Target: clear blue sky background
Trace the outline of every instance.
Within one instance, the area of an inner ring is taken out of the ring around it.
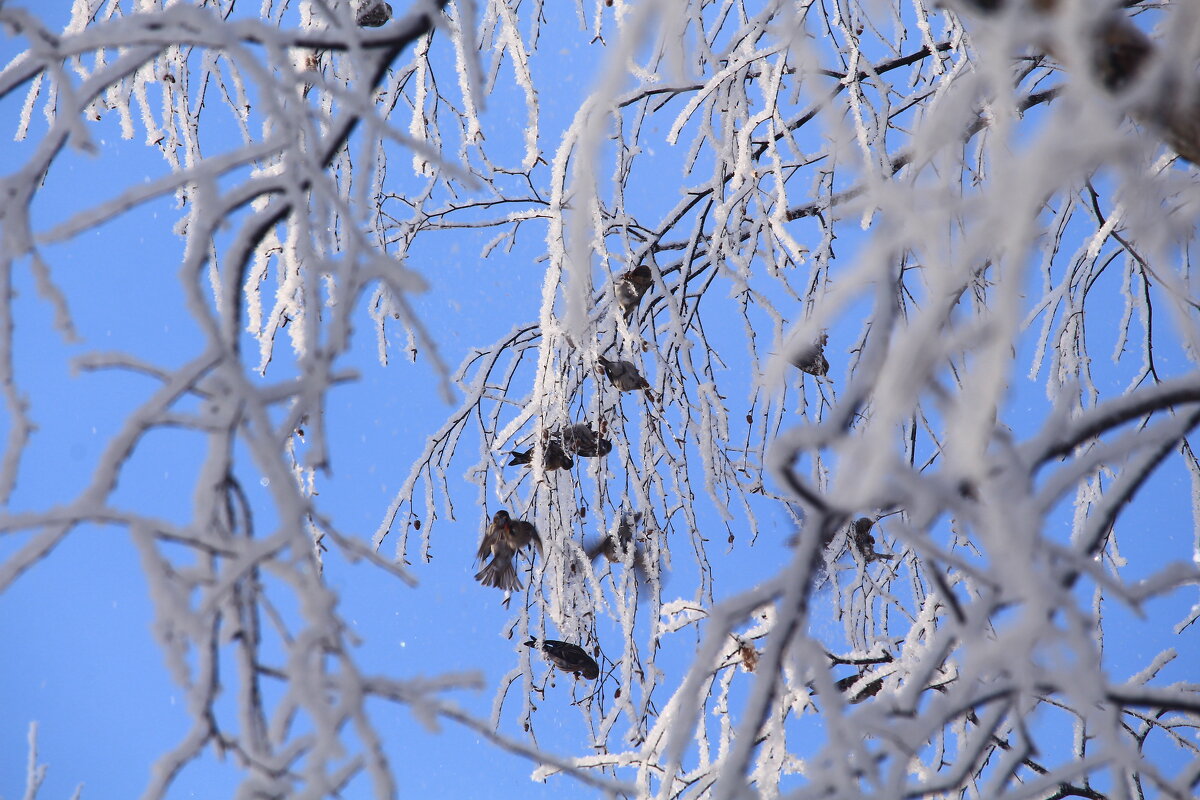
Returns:
[[[0,798],[23,792],[28,722],[39,721],[39,761],[50,766],[40,798],[66,797],[82,782],[84,798],[135,798],[146,787],[149,765],[183,738],[189,724],[182,692],[173,684],[151,633],[153,612],[136,551],[123,528],[81,527],[0,598],[0,710]],[[203,345],[183,306],[178,274],[182,241],[170,231],[179,214],[168,200],[144,206],[65,246],[46,248],[47,259],[68,301],[82,341],[67,343],[54,329],[51,309],[38,299],[28,268],[18,269],[17,373],[30,395],[39,428],[25,457],[21,482],[9,508],[16,511],[67,502],[87,483],[96,459],[129,412],[158,387],[153,379],[114,371],[76,373],[71,360],[91,351],[122,350],[156,363],[181,364]],[[470,711],[487,718],[501,677],[517,665],[521,641],[505,637],[514,613],[499,606],[502,595],[472,581],[479,533],[475,486],[455,486],[459,522],[443,524],[433,546],[434,560],[413,569],[422,584],[415,591],[370,566],[348,567],[329,553],[326,572],[363,644],[359,653],[364,669],[403,678],[466,670],[481,670],[486,688],[454,696]],[[402,359],[403,331],[393,325],[393,365],[382,369],[364,308],[354,353],[340,365],[361,371],[362,381],[334,389],[328,411],[334,473],[319,478],[322,501],[345,530],[369,540],[429,434],[443,422],[451,408],[438,399],[426,357],[413,366]],[[490,234],[448,233],[414,267],[428,277],[433,289],[414,304],[453,369],[471,347],[488,344],[518,321],[536,318],[543,272],[544,225],[527,225],[513,253],[482,263],[476,254]],[[528,782],[532,764],[493,749],[474,734],[449,724],[430,736],[404,707],[377,705],[402,793],[434,791],[449,797],[528,796],[562,789]],[[42,229],[164,170],[162,158],[140,140],[122,141],[114,117],[89,125],[100,156],[64,152],[38,197],[35,218]],[[193,474],[204,451],[194,435],[161,430],[148,437],[124,472],[114,502],[180,522],[189,520]],[[598,46],[546,47],[544,58],[561,60],[554,95],[540,97],[544,129],[556,132],[568,123],[599,65]],[[585,692],[559,673],[538,708],[539,742],[551,752],[578,752],[583,729],[572,700]],[[237,777],[209,749],[202,765],[185,770],[172,797],[229,797]],[[519,100],[506,108],[503,94],[493,99],[489,113],[513,123],[489,128],[489,138],[509,134],[518,148],[525,111]],[[0,172],[10,173],[34,146],[45,125],[37,112],[29,141],[0,147]],[[0,102],[4,141],[13,135],[23,93]],[[476,459],[474,437],[468,435],[457,475]],[[0,556],[10,554],[27,539],[22,535],[0,540]],[[0,42],[0,60],[8,62],[20,43],[7,38]],[[408,166],[407,156],[396,153],[393,170],[400,175]],[[520,706],[518,682],[508,698],[514,709]],[[361,779],[347,797],[369,794]]]
[[[146,785],[149,765],[182,738],[189,724],[182,693],[172,683],[150,632],[153,615],[136,552],[123,528],[84,526],[0,597],[0,798],[18,798],[23,790],[28,723],[39,721],[39,761],[50,765],[41,798],[67,797],[82,782],[84,798],[136,798]],[[158,385],[152,379],[115,371],[74,373],[71,360],[90,351],[120,349],[156,362],[181,363],[201,347],[200,337],[182,307],[177,279],[181,242],[170,230],[177,213],[165,202],[145,206],[70,244],[45,251],[56,279],[67,295],[82,342],[63,342],[47,304],[39,300],[26,264],[17,270],[17,376],[29,393],[38,426],[10,510],[45,508],[71,499],[85,483],[103,448],[124,417]],[[456,487],[460,521],[440,527],[431,562],[413,567],[421,585],[414,590],[368,566],[346,566],[331,553],[326,571],[363,643],[360,653],[364,668],[401,677],[477,668],[485,678],[483,691],[458,695],[465,708],[488,716],[499,680],[517,664],[520,641],[504,637],[514,613],[499,607],[500,595],[471,581],[479,529],[472,503],[478,489],[465,483]],[[438,400],[426,360],[380,368],[365,310],[354,352],[342,365],[359,369],[362,381],[334,389],[328,410],[334,473],[320,478],[321,501],[345,530],[369,540],[428,434],[442,422],[450,408]],[[544,227],[530,226],[512,254],[481,262],[475,255],[491,233],[457,234],[415,266],[434,287],[415,304],[452,367],[474,346],[490,343],[516,321],[536,318],[544,267],[534,260],[544,250]],[[451,724],[430,736],[403,707],[379,705],[397,779],[405,797],[432,791],[446,797],[587,796],[588,792],[558,777],[544,787],[528,782],[532,764],[501,752]],[[114,120],[88,125],[101,149],[100,157],[64,153],[39,197],[37,218],[43,229],[73,211],[114,196],[136,179],[162,174],[163,160],[139,140],[121,141]],[[147,438],[117,490],[117,502],[179,522],[190,517],[192,475],[202,453],[195,436],[160,431]],[[559,44],[545,31],[540,59],[556,65],[561,79],[539,96],[545,132],[557,132],[567,124],[602,63],[600,45]],[[753,549],[740,541],[728,556],[714,561],[720,595],[745,587],[784,557],[789,528],[780,512],[761,521],[767,530]],[[1138,505],[1151,552],[1160,538],[1191,541],[1190,488],[1183,470],[1176,470]],[[573,680],[560,674],[538,704],[538,743],[554,753],[583,753],[580,713],[572,707]],[[1122,614],[1107,643],[1115,678],[1124,678],[1162,646],[1143,633],[1144,622]],[[236,776],[208,750],[203,763],[184,772],[172,797],[230,797]],[[45,124],[36,116],[30,143],[10,143],[23,94],[0,101],[0,173],[8,174],[27,154]],[[1039,383],[1014,385],[1014,408],[1028,407],[1034,420],[1045,403]],[[490,119],[509,118],[516,147],[525,110],[519,101],[505,108],[502,94],[492,100]],[[1147,607],[1176,621],[1196,599],[1176,595]],[[1194,630],[1174,642],[1182,656],[1172,670],[1200,663]],[[834,370],[854,330],[833,332]],[[1183,366],[1168,329],[1161,344],[1162,359]],[[0,558],[16,550],[26,537],[0,538]],[[686,581],[666,586],[665,598],[692,594]],[[0,39],[0,59],[7,63],[18,43]],[[552,24],[577,25],[573,10]],[[678,195],[665,180],[663,206]],[[361,780],[346,797],[368,796]],[[733,396],[729,408],[736,415],[745,397]],[[462,466],[475,461],[472,439]],[[838,637],[836,622],[822,633]],[[508,701],[519,704],[517,683]]]

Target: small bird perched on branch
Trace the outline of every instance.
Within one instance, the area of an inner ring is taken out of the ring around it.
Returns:
[[[644,264],[622,274],[615,284],[615,292],[626,321],[630,319],[636,310],[642,298],[653,283],[652,275],[649,267]]]
[[[542,642],[540,647],[545,657],[558,669],[571,673],[577,676],[582,675],[585,679],[594,680],[599,677],[599,667],[596,661],[592,658],[579,646],[571,643],[555,640],[547,639]],[[531,648],[538,649],[537,638],[532,638],[524,644]]]
[[[579,423],[568,426],[562,431],[561,436],[565,449],[585,458],[593,458],[605,456],[612,450],[612,442],[601,435],[605,432],[604,420],[600,420],[599,433],[586,423]]]
[[[859,704],[878,694],[883,687],[884,682],[883,678],[876,678],[865,682],[855,693],[846,696],[846,701],[851,704]],[[843,694],[848,693],[850,689],[870,675],[869,671],[863,671],[834,681],[834,687]],[[819,693],[811,681],[808,686],[813,695]]]
[[[828,335],[823,332],[813,344],[801,350],[790,358],[791,363],[802,371],[818,377],[824,376],[828,373],[829,365],[827,360],[823,353],[824,348],[828,340]]]
[[[876,543],[871,531],[875,521],[867,517],[859,517],[853,524],[853,530],[851,538],[854,547],[863,557],[868,562],[879,560],[891,560],[893,555],[878,552],[874,549]]]
[[[654,396],[649,387],[648,381],[640,374],[635,365],[628,361],[622,360],[613,361],[600,356],[598,360],[598,368],[603,371],[615,388],[622,392],[626,392],[639,390],[643,391],[653,400]]]
[[[507,511],[501,510],[496,512],[490,525],[485,533],[477,554],[477,560],[482,561],[490,555],[492,559],[473,577],[483,585],[499,588],[505,591],[520,591],[523,587],[516,570],[514,559],[518,552],[532,543],[542,555],[542,543],[534,525],[522,520],[512,520]]]
[[[392,17],[393,11],[391,6],[386,2],[379,2],[379,0],[369,0],[357,11],[356,22],[360,27],[379,27],[383,25]]]
[[[551,471],[559,469],[570,469],[573,465],[573,459],[565,453],[562,445],[555,439],[550,439],[545,446],[543,457],[543,466],[546,471]],[[508,465],[531,465],[533,458],[535,447],[525,451],[513,451]]]

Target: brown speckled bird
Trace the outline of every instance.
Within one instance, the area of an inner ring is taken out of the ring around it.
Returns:
[[[622,274],[616,282],[615,287],[616,296],[626,320],[630,319],[636,310],[642,298],[653,283],[652,275],[649,267],[644,264]]]
[[[491,560],[473,577],[483,585],[499,588],[505,591],[519,591],[524,587],[518,576],[514,562],[515,554],[532,543],[541,555],[542,544],[535,527],[531,523],[520,520],[512,520],[507,511],[501,510],[496,512],[490,525],[485,533],[477,554],[477,560],[481,561],[491,556]]]
[[[510,524],[509,539],[510,544],[514,550],[520,550],[532,544],[535,548],[539,556],[543,555],[542,542],[536,528],[532,523],[522,520],[512,520]]]
[[[594,680],[599,677],[599,667],[596,661],[592,658],[579,646],[571,643],[555,640],[547,639],[542,641],[540,648],[547,659],[556,667],[561,670],[572,673],[577,676],[582,675],[585,679]],[[524,644],[530,648],[539,649],[537,638],[532,638]]]

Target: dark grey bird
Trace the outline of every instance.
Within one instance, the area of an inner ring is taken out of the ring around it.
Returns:
[[[828,340],[827,334],[823,333],[814,343],[794,354],[790,359],[791,363],[802,371],[820,377],[828,374],[829,364],[823,352],[825,346]]]
[[[535,527],[529,522],[511,519],[507,511],[501,510],[496,512],[490,525],[485,533],[477,554],[477,560],[482,561],[491,556],[491,560],[473,577],[483,585],[499,588],[505,591],[520,591],[523,587],[516,570],[514,559],[518,552],[532,543],[541,555],[542,544]]]
[[[369,0],[357,11],[356,22],[360,27],[369,27],[373,28],[382,26],[392,17],[393,11],[389,3],[376,0]]]
[[[591,426],[585,423],[574,424],[566,427],[561,434],[563,445],[566,450],[585,458],[593,458],[605,456],[612,450],[612,442],[602,436],[605,427],[602,419],[599,432],[595,431]]]
[[[877,678],[867,682],[856,692],[848,697],[849,703],[854,704],[861,703],[879,693],[883,686],[883,678]],[[867,677],[868,673],[864,673],[851,675],[840,679],[835,682],[835,687],[841,692],[846,693],[863,678]]]
[[[847,702],[851,704],[859,704],[876,695],[880,692],[883,686],[883,678],[876,678],[867,682],[853,694],[846,697]],[[864,671],[834,681],[834,687],[840,692],[845,694],[860,681],[868,677],[870,672]],[[813,695],[818,694],[817,688],[811,682],[807,684]]]
[[[570,469],[573,465],[573,460],[564,450],[562,445],[556,439],[551,439],[546,443],[543,456],[544,469],[548,471],[560,469]],[[513,451],[508,465],[530,465],[533,460],[535,449],[531,448],[525,451]]]
[[[577,676],[582,675],[585,679],[594,680],[599,677],[599,667],[596,661],[577,645],[571,643],[555,640],[547,639],[542,641],[540,648],[545,656],[554,666],[563,671],[572,673]],[[539,649],[537,638],[531,638],[525,645],[534,649]]]
[[[636,310],[642,298],[653,283],[652,275],[649,267],[644,264],[622,274],[616,282],[615,287],[616,296],[626,320],[630,319]]]
[[[598,360],[598,365],[615,387],[622,392],[641,390],[653,398],[649,388],[649,383],[640,373],[634,364],[628,361],[620,360],[613,361],[600,356]]]
[[[859,517],[853,524],[853,530],[850,538],[854,547],[863,557],[868,562],[879,560],[890,560],[894,556],[875,551],[876,542],[871,530],[874,524],[873,520],[867,517]]]

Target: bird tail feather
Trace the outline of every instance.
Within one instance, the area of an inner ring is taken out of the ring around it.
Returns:
[[[496,556],[475,575],[475,579],[485,586],[495,587],[507,591],[520,591],[523,587],[512,559]]]

